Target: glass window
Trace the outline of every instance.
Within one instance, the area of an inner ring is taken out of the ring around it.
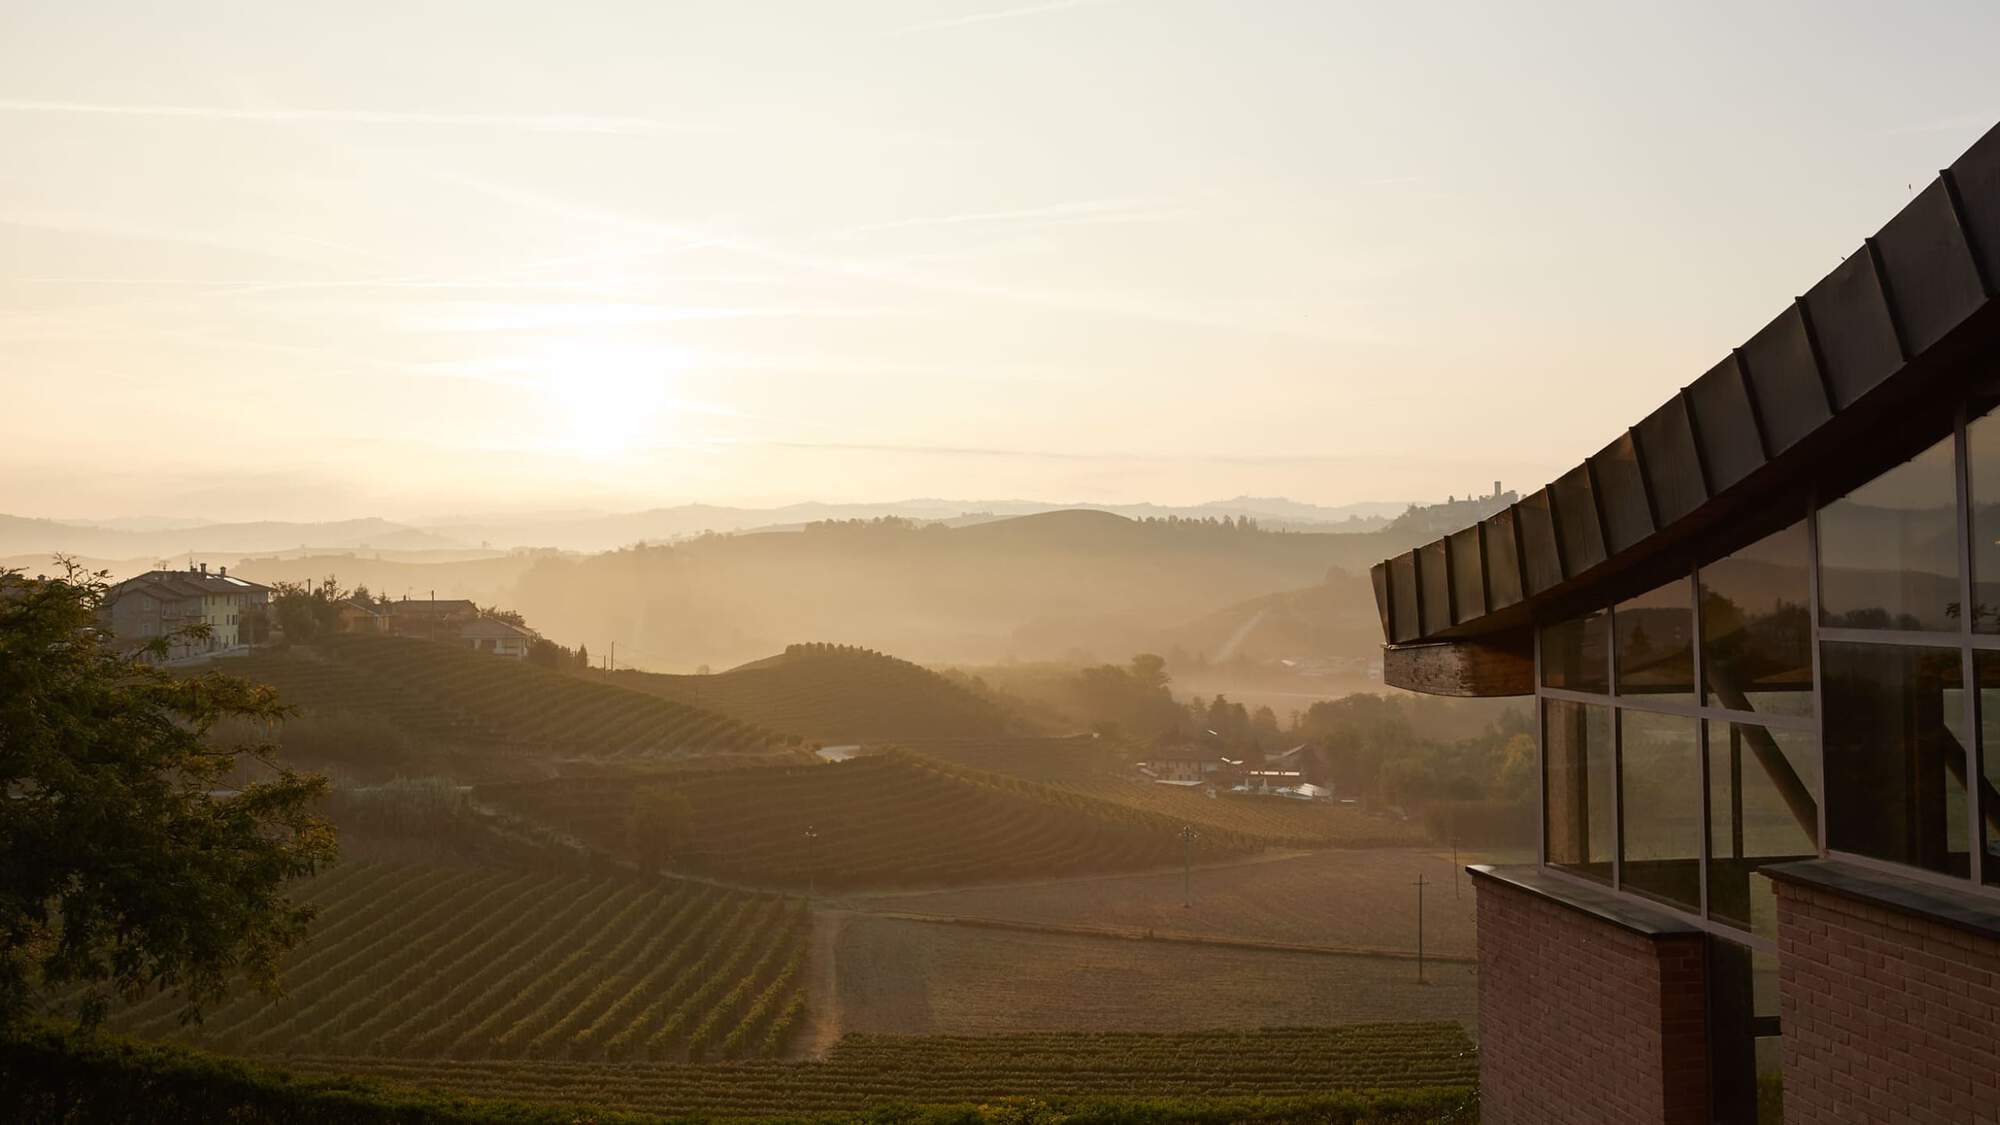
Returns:
[[[1600,610],[1589,614],[1545,626],[1541,631],[1541,669],[1543,686],[1596,693],[1609,693],[1606,635],[1608,614]]]
[[[1720,939],[1708,940],[1709,1025],[1711,1040],[1711,1086],[1714,1120],[1727,1125],[1779,1125],[1783,1121],[1778,981],[1778,959],[1774,954]]]
[[[1785,716],[1810,717],[1813,710],[1808,537],[1804,520],[1701,568],[1698,577],[1701,592],[1703,661],[1707,704],[1721,708]]]
[[[1975,675],[1979,688],[1980,741],[1983,766],[1980,785],[1980,805],[1982,812],[1983,881],[1991,885],[2000,885],[2000,653],[1976,652],[1974,656]]]
[[[1615,779],[1611,708],[1557,700],[1543,700],[1545,783],[1545,844],[1549,864],[1607,882],[1611,882],[1615,827]]]
[[[2000,632],[2000,413],[1988,413],[1967,424],[1967,455],[1973,586],[1972,628],[1978,632]]]
[[[1954,441],[1949,436],[1926,451],[1822,508],[1819,519],[1822,623],[1834,627],[1937,631],[1957,631],[1959,580]]]
[[[1770,881],[1757,870],[1770,863],[1818,856],[1818,760],[1812,733],[1721,721],[1708,722],[1710,859],[1709,898],[1710,916],[1776,941],[1775,901]]]
[[[1822,647],[1823,737],[1829,847],[1961,876],[1968,875],[1964,709],[1960,650],[1886,645],[1828,643]]]
[[[1700,851],[1702,827],[1702,784],[1697,721],[1691,718],[1621,709],[1620,778],[1624,819],[1619,885],[1697,912],[1700,907]]]
[[[1642,695],[1665,701],[1693,703],[1693,620],[1690,581],[1681,578],[1617,605],[1613,617],[1617,648],[1618,693],[1622,695]]]

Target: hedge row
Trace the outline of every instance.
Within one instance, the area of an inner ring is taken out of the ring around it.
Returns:
[[[703,1120],[457,1097],[355,1079],[301,1079],[272,1068],[176,1047],[78,1033],[39,1024],[0,1037],[0,1105],[21,1125],[487,1125],[662,1125]],[[1385,1093],[1342,1094],[1300,1099],[1247,1100],[1007,1099],[987,1104],[923,1107],[890,1104],[858,1114],[732,1120],[745,1124],[783,1120],[866,1125],[1271,1125],[1477,1125],[1475,1098],[1470,1088],[1453,1087]]]

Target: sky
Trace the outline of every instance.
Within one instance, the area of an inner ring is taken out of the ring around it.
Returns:
[[[2000,118],[2000,6],[1987,3],[1346,3],[1335,0],[904,0],[538,3],[0,3],[0,512],[29,516],[305,519],[946,497],[1184,503],[1248,494],[1334,504],[1540,485],[1601,446],[1754,333]]]

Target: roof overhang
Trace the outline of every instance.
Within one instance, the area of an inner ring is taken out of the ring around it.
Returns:
[[[1886,226],[1740,347],[1575,469],[1482,522],[1379,563],[1371,574],[1385,636],[1385,683],[1440,694],[1519,694],[1532,691],[1531,623],[1639,593],[1694,564],[1719,538],[1768,520],[1772,511],[1797,512],[1813,489],[1850,488],[1929,441],[1975,377],[1990,377],[2000,335],[2000,127],[1996,127],[1922,190]]]

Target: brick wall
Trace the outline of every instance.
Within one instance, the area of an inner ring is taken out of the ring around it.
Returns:
[[[2000,1123],[2000,941],[1815,886],[1778,882],[1778,913],[1785,1114],[1787,1125],[1844,1125],[1848,1123]]]
[[[1478,920],[1481,1119],[1484,1125],[1706,1125],[1708,1118],[1704,937],[1693,933],[1646,934],[1493,878],[1478,878]]]

